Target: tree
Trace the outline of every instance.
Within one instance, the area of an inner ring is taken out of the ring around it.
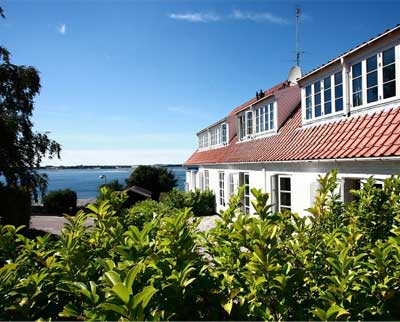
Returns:
[[[124,188],[123,184],[122,184],[117,180],[119,179],[115,179],[107,183],[103,184],[102,183],[99,187],[99,190],[104,187],[105,187],[112,191],[122,191]]]
[[[152,191],[154,199],[159,200],[160,192],[167,192],[173,189],[177,184],[177,180],[172,172],[166,169],[161,167],[149,166],[142,165],[135,168],[135,170],[131,173],[130,177],[126,181],[128,187],[135,186],[141,187]]]
[[[61,146],[55,141],[50,139],[46,133],[37,133],[32,130],[33,125],[31,118],[34,107],[34,99],[40,90],[40,79],[38,71],[34,67],[21,65],[21,66],[12,64],[10,60],[10,54],[7,49],[0,47],[0,176],[4,176],[7,186],[12,187],[22,187],[30,192],[37,201],[39,191],[43,193],[47,187],[47,176],[37,173],[34,168],[39,167],[43,157],[47,156],[52,159],[55,156],[60,157]],[[4,14],[0,7],[0,17]]]

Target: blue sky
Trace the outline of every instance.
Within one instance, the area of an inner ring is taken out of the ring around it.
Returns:
[[[11,50],[13,63],[35,66],[41,73],[42,89],[37,101],[33,119],[36,131],[46,131],[63,146],[62,161],[46,160],[43,164],[103,164],[182,163],[195,149],[197,144],[195,132],[227,115],[233,108],[254,96],[256,90],[269,88],[286,78],[295,56],[295,6],[300,5],[304,13],[301,28],[301,46],[304,53],[301,65],[303,71],[308,71],[400,22],[400,2],[391,1],[334,1],[206,1],[14,1],[0,1],[7,18],[0,22],[0,44]]]

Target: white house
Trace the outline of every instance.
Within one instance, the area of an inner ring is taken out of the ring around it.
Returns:
[[[313,201],[318,186],[317,178],[334,168],[338,170],[340,192],[344,201],[350,201],[352,197],[348,190],[360,187],[368,176],[373,176],[379,180],[400,172],[400,24],[302,76],[297,67],[292,70],[288,80],[277,85],[236,108],[226,117],[198,133],[198,148],[185,163],[187,189],[212,189],[216,195],[217,211],[225,209],[230,195],[241,185],[246,185],[243,206],[245,212],[253,212],[249,190],[255,186],[271,194],[272,203],[276,210],[287,209],[303,214]]]

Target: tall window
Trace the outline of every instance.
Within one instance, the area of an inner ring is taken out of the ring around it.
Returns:
[[[361,62],[352,66],[351,70],[352,76],[352,98],[353,106],[358,106],[363,104],[362,101],[362,67]]]
[[[210,171],[206,170],[204,172],[204,189],[207,190],[209,189],[209,172]]]
[[[219,198],[220,204],[221,206],[225,206],[225,173],[223,172],[219,172]]]
[[[267,131],[273,130],[275,127],[275,115],[274,104],[273,102],[261,107],[256,109],[255,112],[256,127],[255,129],[256,133],[261,133]]]
[[[248,111],[247,113],[246,111],[247,125],[247,131],[246,129],[247,135],[251,135],[253,132],[253,116],[252,111]]]
[[[324,114],[326,115],[331,113],[332,111],[331,96],[331,76],[327,77],[326,77],[323,82],[324,84]]]
[[[334,89],[335,99],[335,110],[336,112],[344,110],[343,109],[343,86],[342,71],[340,71],[334,74],[335,91]]]
[[[238,117],[239,133],[239,138],[241,139],[245,138],[246,134],[246,119],[245,114],[243,114]]]
[[[317,117],[321,116],[321,86],[320,81],[314,83],[314,116]]]
[[[250,194],[249,177],[249,173],[241,172],[239,174],[239,184],[240,186],[244,186],[244,189],[242,199],[242,209],[245,214],[249,214],[250,212]]]
[[[395,65],[395,49],[394,47],[387,50],[382,53],[383,59],[382,63],[383,69],[383,99],[387,98],[392,97],[396,95]]]
[[[287,176],[279,176],[279,184],[278,188],[279,202],[279,210],[282,211],[287,210],[291,211],[291,178]]]
[[[232,196],[235,192],[236,191],[234,174],[231,173],[229,176],[229,196]]]
[[[228,128],[226,123],[224,123],[221,125],[222,135],[222,143],[224,144],[228,143]]]
[[[205,148],[208,147],[208,132],[203,133],[198,136],[199,145],[199,149]]]
[[[306,119],[311,119],[312,117],[312,99],[311,92],[312,94],[311,85],[310,85],[306,87],[305,91],[306,95],[305,100],[306,115]]]
[[[200,185],[199,187],[201,191],[204,191],[204,174],[201,172],[199,172],[199,185]]]
[[[377,55],[375,55],[367,59],[367,103],[373,102],[378,100],[378,82],[377,61]]]

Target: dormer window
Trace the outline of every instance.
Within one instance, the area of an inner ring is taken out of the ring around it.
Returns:
[[[202,149],[210,147],[218,146],[222,144],[227,144],[228,142],[228,124],[226,123],[221,123],[219,124],[211,127],[198,135],[199,149]]]
[[[343,111],[343,81],[342,70],[324,77],[308,85],[303,89],[304,105],[304,116],[306,120],[310,120],[327,116]]]
[[[276,126],[276,102],[269,102],[262,105],[259,103],[252,107],[238,116],[238,135],[240,140],[249,139],[247,138],[257,137],[275,130]]]
[[[199,149],[207,148],[209,144],[208,139],[208,133],[207,131],[198,135],[198,143]]]
[[[351,103],[353,108],[359,107],[363,107],[371,103],[377,102],[397,96],[396,89],[396,47],[391,47],[391,48],[384,50],[355,63],[351,67],[350,77],[351,95]]]
[[[263,106],[256,109],[255,110],[255,117],[256,125],[255,130],[256,134],[275,129],[275,121],[274,104],[273,102]]]

